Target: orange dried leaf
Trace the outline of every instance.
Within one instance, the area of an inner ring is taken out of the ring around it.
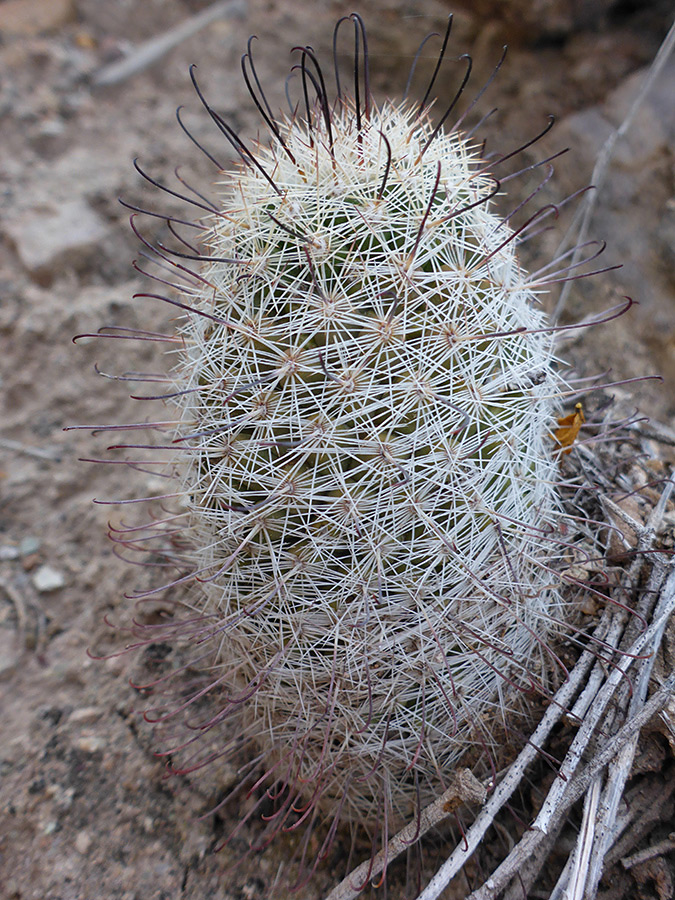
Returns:
[[[569,415],[557,418],[558,427],[553,434],[553,436],[565,453],[571,452],[572,447],[585,420],[582,404],[580,402],[575,405],[575,411]]]

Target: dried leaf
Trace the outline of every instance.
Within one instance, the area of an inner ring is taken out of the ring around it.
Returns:
[[[580,402],[575,405],[575,411],[569,415],[557,418],[558,427],[553,434],[554,438],[563,450],[561,451],[566,454],[571,452],[574,443],[585,420],[582,404]]]

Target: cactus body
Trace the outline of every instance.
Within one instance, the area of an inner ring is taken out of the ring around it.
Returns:
[[[271,121],[272,141],[244,150],[199,92],[205,107],[242,156],[242,165],[221,178],[198,252],[180,299],[184,311],[168,396],[178,408],[176,466],[185,496],[184,531],[192,573],[174,583],[193,582],[184,637],[213,647],[206,684],[195,696],[213,695],[217,713],[192,729],[210,735],[212,747],[254,744],[258,784],[266,784],[278,808],[268,827],[273,831],[318,818],[389,827],[441,792],[461,756],[472,747],[491,750],[514,693],[544,690],[546,639],[561,603],[554,571],[561,505],[557,492],[554,404],[564,386],[557,371],[552,330],[515,252],[518,232],[492,210],[497,186],[475,144],[459,132],[435,127],[426,111],[408,104],[361,102],[341,92],[331,107],[320,74],[309,75],[310,50],[303,50],[302,76],[319,97],[305,114]]]
[[[498,708],[504,677],[524,684],[538,651],[537,637],[557,600],[549,574],[540,565],[542,532],[556,520],[550,402],[560,387],[552,365],[552,339],[515,255],[508,227],[488,207],[493,185],[471,145],[455,133],[440,135],[423,151],[433,130],[431,122],[391,103],[375,110],[359,132],[353,107],[346,104],[331,118],[332,132],[296,121],[282,125],[285,148],[258,148],[258,160],[273,174],[277,191],[256,168],[237,171],[225,180],[205,242],[214,258],[234,261],[206,263],[202,274],[208,285],[189,298],[192,306],[219,320],[190,316],[182,329],[186,347],[174,376],[180,396],[183,485],[191,500],[191,524],[206,607],[225,622],[218,663],[231,670],[232,695],[252,693],[241,711],[245,727],[271,760],[292,771],[291,783],[334,803],[344,800],[343,815],[363,819],[384,790],[406,812],[415,791],[409,773],[414,768],[431,794]]]

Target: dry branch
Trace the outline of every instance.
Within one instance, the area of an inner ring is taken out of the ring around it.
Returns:
[[[217,2],[182,22],[176,26],[134,48],[127,56],[104,67],[94,74],[92,82],[95,87],[106,87],[122,83],[152,65],[173,48],[194,35],[203,28],[221,18],[232,18],[244,15],[246,8],[245,0],[224,0],[224,2]]]
[[[551,895],[551,900],[593,898],[596,892],[607,853],[626,827],[617,823],[619,801],[623,795],[641,728],[663,708],[675,687],[675,673],[647,701],[647,693],[653,665],[668,620],[675,610],[675,566],[666,562],[666,556],[654,551],[656,537],[674,487],[669,480],[644,527],[631,520],[638,536],[635,558],[626,575],[626,582],[635,585],[647,559],[652,566],[647,586],[634,606],[641,619],[651,623],[640,632],[627,608],[608,604],[592,639],[616,650],[620,661],[608,670],[590,649],[584,652],[555,696],[526,746],[491,795],[462,839],[417,899],[436,900],[478,847],[501,809],[521,783],[526,770],[563,714],[582,720],[561,768],[561,775],[553,783],[534,824],[485,883],[470,895],[470,900],[493,900],[523,871],[530,875],[542,866],[572,806],[586,793],[586,809],[579,839]],[[331,892],[326,900],[353,900],[365,886],[364,880],[375,877],[402,851],[434,824],[444,819],[443,804],[448,798],[444,795],[422,813],[422,828],[412,822],[389,842],[386,857],[380,852],[369,872],[369,862],[359,867]],[[625,710],[626,722],[612,734],[616,706]],[[630,668],[637,668],[632,692],[624,689]],[[580,765],[595,742],[594,753],[584,767]],[[609,765],[609,777],[605,780],[602,774]]]

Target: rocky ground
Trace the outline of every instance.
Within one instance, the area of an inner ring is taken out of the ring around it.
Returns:
[[[131,167],[133,157],[162,179],[184,162],[200,177],[208,170],[176,124],[174,109],[184,103],[199,136],[209,132],[189,83],[188,64],[198,62],[201,81],[218,109],[239,130],[252,136],[260,126],[240,78],[239,59],[249,33],[259,34],[259,72],[280,106],[291,45],[309,43],[319,52],[329,50],[334,19],[355,5],[321,0],[308,5],[290,0],[251,0],[163,54],[157,64],[106,87],[100,72],[210,5],[204,0],[6,0],[0,3],[0,416],[0,886],[0,896],[13,900],[249,900],[286,894],[275,885],[285,847],[229,869],[241,846],[210,854],[227,827],[222,817],[197,820],[218,794],[214,777],[165,778],[163,762],[152,755],[153,735],[137,713],[142,700],[127,684],[139,662],[132,654],[95,662],[86,652],[109,653],[117,645],[104,617],[121,622],[129,605],[122,594],[148,582],[149,575],[117,560],[106,537],[107,522],[127,518],[127,510],[91,502],[160,493],[156,479],[123,466],[103,466],[77,460],[105,455],[106,436],[63,430],[66,426],[135,421],[157,413],[129,399],[123,385],[98,376],[93,368],[116,372],[160,367],[156,343],[70,339],[108,324],[162,332],[170,317],[162,304],[131,299],[142,284],[129,262],[140,251],[117,197],[169,209],[167,198],[156,198]],[[558,178],[542,195],[544,203],[587,185],[600,148],[625,115],[669,26],[670,3],[588,3],[583,17],[570,14],[581,3],[514,3],[458,4],[451,53],[472,52],[479,86],[509,41],[507,62],[483,106],[501,108],[487,147],[511,147],[540,130],[551,112],[560,122],[536,152],[572,148],[557,164]],[[645,414],[667,424],[675,417],[675,127],[673,59],[653,86],[616,151],[596,203],[591,235],[609,241],[602,263],[624,267],[574,287],[563,315],[570,320],[591,316],[629,294],[641,303],[628,316],[569,342],[564,352],[584,374],[610,369],[613,381],[660,373],[665,379],[625,386]],[[442,28],[450,6],[434,1],[378,0],[376,11],[362,10],[369,26],[375,92],[401,92],[412,56],[422,35]],[[614,894],[605,884],[606,896],[667,897],[663,872]],[[570,222],[562,215],[555,232],[542,235],[531,261],[545,260]],[[323,896],[335,879],[329,865],[299,895],[303,900]],[[465,896],[464,880],[448,896]],[[395,877],[390,895],[405,893]]]

